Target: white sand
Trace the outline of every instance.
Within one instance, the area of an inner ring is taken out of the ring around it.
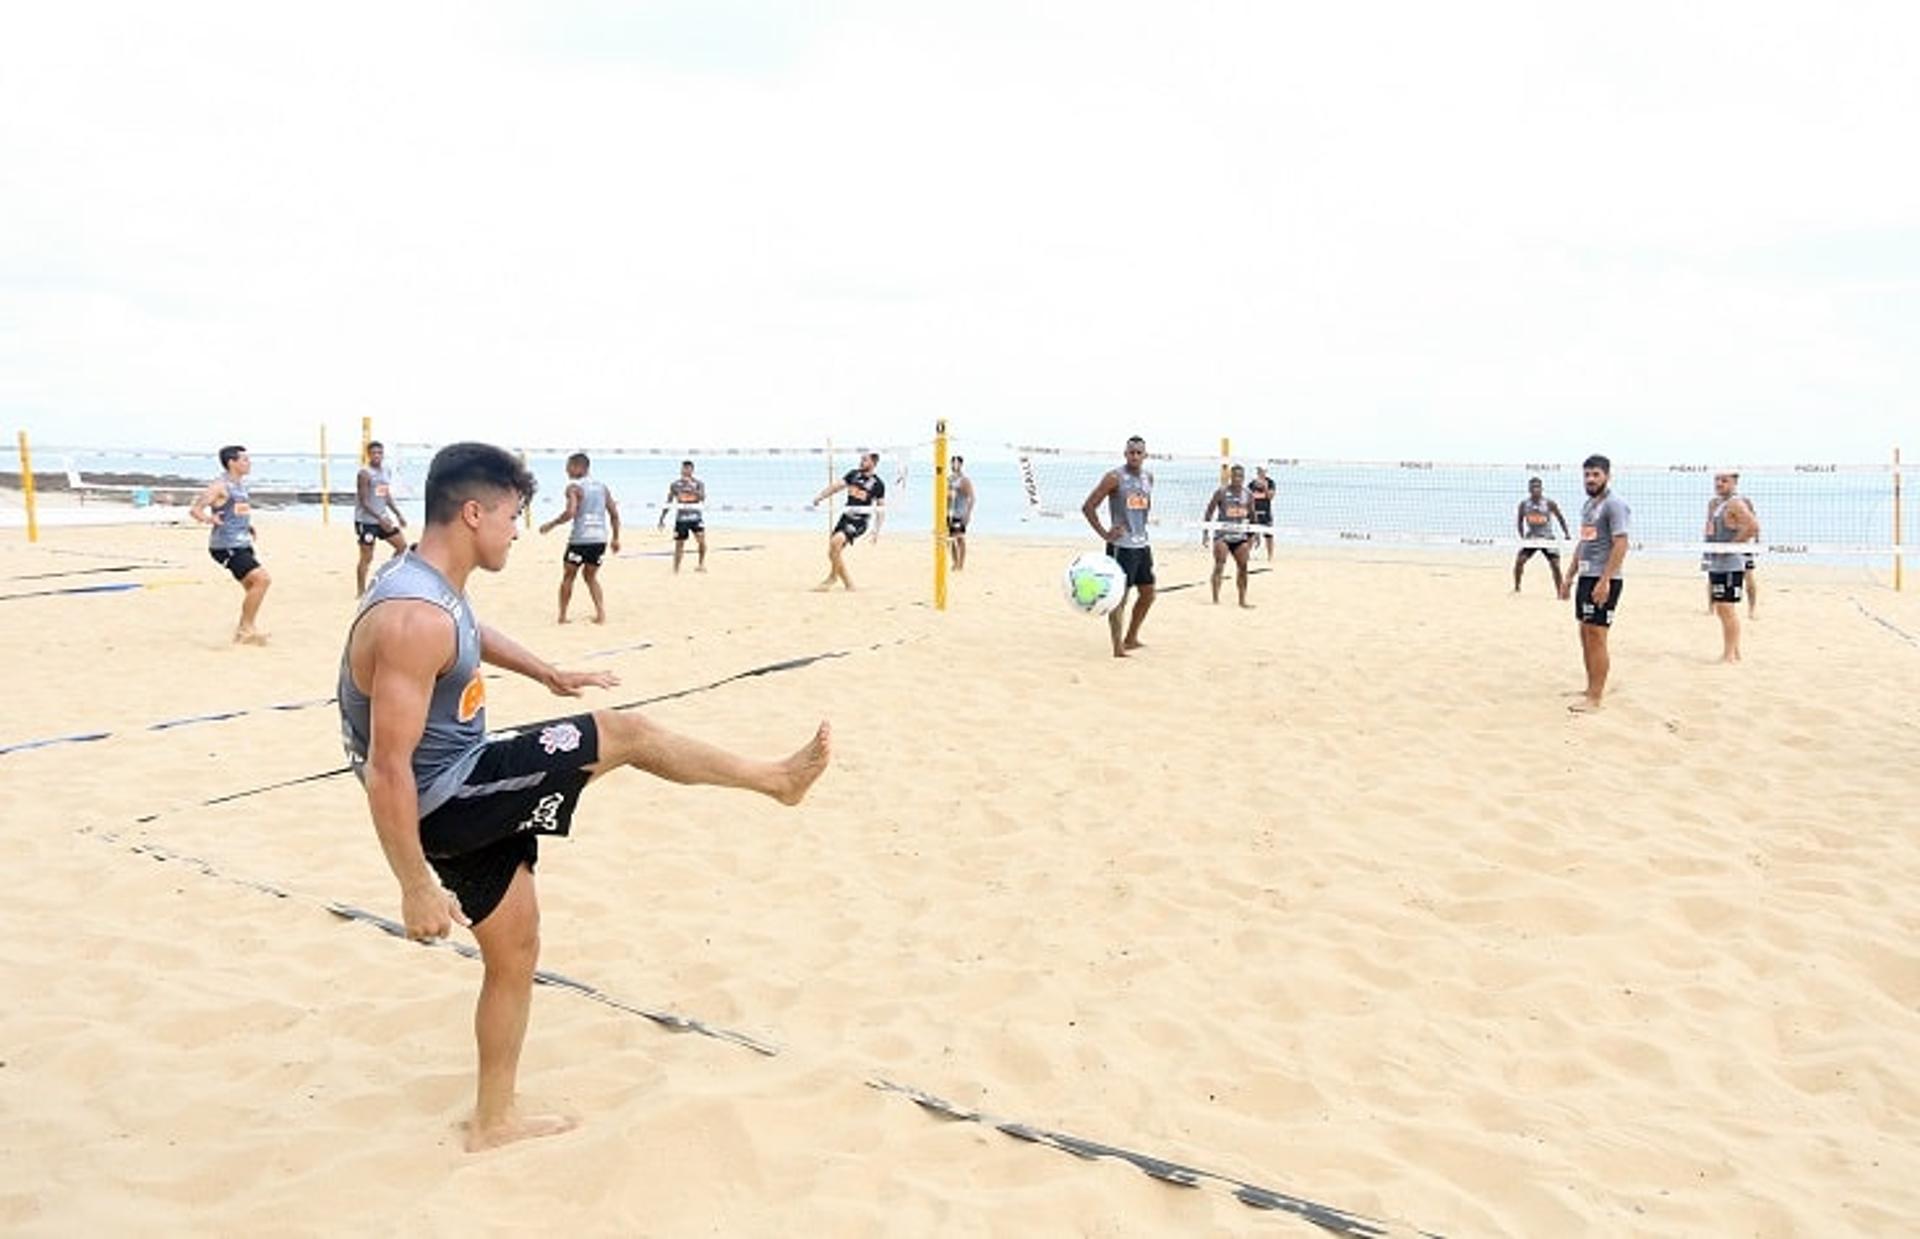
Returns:
[[[529,1099],[580,1114],[578,1133],[471,1158],[454,1130],[470,1102],[475,964],[327,916],[328,899],[395,916],[398,902],[355,783],[334,777],[206,809],[202,799],[340,765],[335,711],[311,708],[149,733],[153,720],[330,695],[353,588],[351,533],[266,521],[268,649],[227,644],[240,591],[205,557],[202,529],[60,530],[0,544],[0,595],[86,582],[147,581],[138,592],[4,601],[7,684],[0,745],[88,729],[117,733],[98,743],[0,755],[0,814],[16,867],[0,920],[0,1228],[16,1234],[309,1233],[985,1234],[1319,1233],[1299,1221],[929,1116],[862,1083],[881,1074],[969,1105],[1451,1235],[1896,1234],[1920,1228],[1920,848],[1915,839],[1920,649],[1857,607],[1920,635],[1920,594],[1896,595],[1855,573],[1774,570],[1741,668],[1723,669],[1698,578],[1678,569],[1633,574],[1614,639],[1617,695],[1600,717],[1569,719],[1558,693],[1581,682],[1572,621],[1536,562],[1514,600],[1503,559],[1288,558],[1253,581],[1254,613],[1207,605],[1205,586],[1164,595],[1130,663],[1106,656],[1104,629],[1056,600],[1064,549],[980,541],[944,616],[926,607],[927,539],[899,533],[852,552],[858,595],[807,593],[823,568],[818,538],[717,535],[770,546],[673,579],[661,558],[625,558],[607,569],[612,624],[551,625],[558,542],[524,538],[507,573],[475,584],[481,614],[566,665],[610,665],[626,679],[604,704],[694,685],[777,659],[848,649],[849,657],[660,705],[658,719],[754,752],[786,752],[830,716],[838,760],[800,810],[630,775],[595,785],[568,840],[548,843],[540,872],[546,966],[638,1004],[669,1008],[778,1042],[778,1058],[657,1027],[559,989],[538,990],[521,1083]],[[499,727],[567,709],[530,683],[494,682],[490,718]],[[129,850],[143,840],[289,892],[287,899]],[[20,581],[134,558],[172,560],[147,572]],[[1202,579],[1203,558],[1163,549],[1162,583]]]

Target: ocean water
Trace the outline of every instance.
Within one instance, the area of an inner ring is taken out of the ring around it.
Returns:
[[[1511,537],[1528,478],[1537,474],[1576,530],[1583,493],[1577,464],[1458,465],[1436,462],[1323,462],[1274,459],[1265,463],[1276,483],[1275,524],[1317,541],[1389,544],[1408,537],[1462,546]],[[1800,464],[1746,468],[1740,485],[1761,519],[1763,542],[1775,546],[1887,548],[1894,543],[1894,473],[1887,465]],[[971,455],[966,471],[977,491],[972,533],[1076,538],[1090,533],[1078,509],[1117,454],[1035,452],[1022,459],[1008,448]],[[715,454],[696,459],[697,473],[708,485],[710,529],[826,529],[828,517],[806,505],[829,481],[855,465],[855,453],[798,452]],[[1620,466],[1612,488],[1632,506],[1634,537],[1652,544],[1699,542],[1713,479],[1704,465]],[[1218,460],[1153,458],[1157,537],[1190,538],[1220,477]],[[614,492],[627,526],[653,525],[679,463],[678,455],[600,454],[592,472]],[[219,470],[210,454],[56,449],[36,451],[36,469],[59,469],[68,461],[84,476],[108,472],[212,478]],[[933,520],[931,448],[924,445],[911,451],[883,451],[879,473],[888,485],[889,526],[924,531]],[[254,453],[253,487],[268,507],[272,491],[317,490],[322,476],[318,455]],[[402,508],[417,522],[429,449],[389,448]],[[540,486],[533,505],[538,520],[561,509],[566,481],[563,454],[543,452],[527,458]],[[1920,465],[1903,471],[1902,544],[1920,547]],[[342,452],[328,460],[332,491],[352,490],[357,455]],[[317,506],[295,507],[301,517],[317,514]]]

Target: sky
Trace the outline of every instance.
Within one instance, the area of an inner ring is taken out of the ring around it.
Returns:
[[[1449,4],[898,2],[204,3],[62,3],[0,7],[0,426],[54,445],[190,448],[229,440],[278,449],[356,438],[362,415],[393,441],[667,447],[920,442],[943,417],[963,442],[1105,447],[1140,432],[1157,448],[1323,458],[1513,460],[1878,461],[1898,442],[1920,454],[1920,73],[1920,5],[1863,3]]]

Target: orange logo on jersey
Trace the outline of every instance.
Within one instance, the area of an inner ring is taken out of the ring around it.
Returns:
[[[1597,528],[1592,525],[1583,525],[1581,528],[1581,540],[1586,541],[1595,540],[1597,537]]]
[[[1545,513],[1535,512],[1529,512],[1526,517],[1527,523],[1534,525],[1545,525],[1548,521],[1548,517]]]
[[[375,494],[381,498],[388,498],[390,493],[388,484],[379,484],[374,489]]]
[[[1226,506],[1225,511],[1226,517],[1230,520],[1238,520],[1246,517],[1248,510],[1245,506]]]
[[[1137,492],[1130,492],[1126,498],[1126,505],[1129,510],[1147,510],[1150,505],[1150,499],[1148,495]]]
[[[244,516],[249,516],[251,511],[250,503],[242,501],[236,501],[233,505],[232,511],[235,515]]]
[[[868,497],[868,492],[862,487],[850,485],[847,490],[850,499],[857,502],[866,500]]]
[[[484,682],[478,670],[463,691],[459,702],[458,713],[458,721],[464,723],[473,720],[485,708],[486,692]]]

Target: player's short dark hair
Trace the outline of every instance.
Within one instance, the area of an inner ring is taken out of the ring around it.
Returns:
[[[875,465],[880,461],[880,454],[876,451],[863,451],[861,455],[863,459],[870,459]]]
[[[680,461],[682,468],[693,466],[694,463],[691,459]]]
[[[583,452],[576,452],[569,455],[567,459],[567,464],[570,465],[578,464],[584,468],[590,468],[590,461],[587,453]]]
[[[367,445],[367,450],[370,452],[375,449],[379,449],[384,450],[384,444],[378,440],[372,440]]]
[[[965,459],[961,456],[956,454],[951,457],[951,464],[963,464]]]
[[[1144,449],[1146,445],[1145,439],[1141,436],[1136,434],[1129,437],[1126,441],[1126,445],[1130,447],[1135,444],[1139,444]]]
[[[462,442],[443,447],[431,460],[425,485],[426,520],[429,525],[443,525],[453,522],[465,501],[484,497],[497,497],[506,492],[516,493],[522,503],[531,499],[536,489],[535,478],[515,456],[496,446],[475,442]]]
[[[1528,486],[1542,485],[1542,479],[1538,476],[1533,476],[1528,479]]]
[[[1610,474],[1611,470],[1611,461],[1607,456],[1597,453],[1588,456],[1583,462],[1582,469],[1597,469]]]
[[[247,448],[241,445],[226,445],[219,448],[218,459],[223,469],[229,467],[234,460],[247,452]]]

